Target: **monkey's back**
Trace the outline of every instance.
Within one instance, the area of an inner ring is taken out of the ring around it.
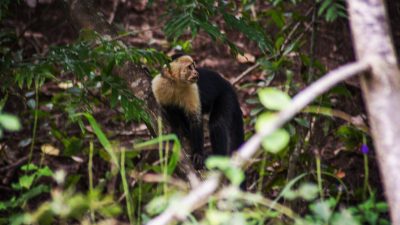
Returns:
[[[234,107],[239,107],[239,102],[237,101],[237,97],[235,91],[230,83],[222,77],[217,72],[204,68],[195,68],[199,73],[199,79],[197,83],[199,89],[201,102],[203,113],[209,113],[212,107],[212,104],[216,102],[223,104],[228,102],[219,102],[224,100],[223,99],[219,100],[222,96],[231,97],[235,101],[229,101],[229,105],[230,104],[234,103]]]
[[[202,111],[202,114],[210,114],[210,122],[213,116],[215,118],[220,118],[220,122],[216,123],[224,123],[229,131],[229,150],[237,149],[244,141],[243,120],[242,114],[236,93],[232,85],[215,71],[203,68],[197,68],[199,75],[199,79],[197,83],[200,94],[200,98]]]

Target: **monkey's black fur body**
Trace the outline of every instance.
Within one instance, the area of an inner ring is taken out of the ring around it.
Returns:
[[[230,150],[237,150],[244,140],[243,122],[242,113],[236,94],[231,84],[214,71],[202,68],[198,68],[199,76],[198,84],[201,103],[202,114],[209,114],[209,127],[210,137],[214,154],[225,155],[230,154]]]
[[[200,160],[204,159],[204,146],[202,114],[209,114],[209,123],[208,125],[213,154],[220,155],[230,155],[232,150],[237,150],[244,141],[243,121],[241,109],[235,92],[231,84],[223,78],[216,72],[203,68],[196,68],[198,75],[197,86],[199,94],[201,106],[201,112],[189,112],[182,107],[175,105],[161,104],[164,112],[164,115],[171,125],[174,131],[181,137],[186,137],[190,142],[193,152],[196,157],[200,157]],[[173,59],[180,58],[174,56]],[[172,88],[166,86],[164,88]]]

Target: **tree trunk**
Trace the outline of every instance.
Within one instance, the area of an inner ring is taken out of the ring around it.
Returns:
[[[349,0],[347,2],[356,53],[357,60],[366,60],[371,63],[372,72],[361,77],[361,84],[364,98],[367,108],[374,144],[378,158],[378,162],[383,180],[385,190],[385,194],[389,204],[391,217],[393,224],[400,225],[400,178],[399,174],[400,170],[400,118],[399,114],[400,110],[400,72],[397,63],[395,52],[390,34],[387,16],[383,0]]]

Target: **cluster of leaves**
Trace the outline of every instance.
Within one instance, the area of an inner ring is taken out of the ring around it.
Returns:
[[[160,165],[147,165],[146,172],[162,173],[164,181],[167,181],[173,173],[179,160],[180,150],[180,145],[179,141],[175,135],[167,135],[151,140],[135,144],[134,149],[118,149],[108,138],[92,115],[85,113],[82,115],[88,120],[93,131],[103,148],[95,152],[92,145],[90,146],[88,167],[89,189],[85,194],[76,191],[76,185],[79,181],[82,175],[78,175],[68,174],[62,170],[54,172],[46,166],[38,166],[34,164],[28,164],[21,167],[21,171],[26,174],[20,176],[18,181],[12,185],[13,190],[19,194],[11,197],[6,201],[0,201],[0,213],[5,213],[6,217],[0,216],[0,223],[9,224],[53,224],[56,219],[66,222],[76,220],[80,220],[90,215],[91,221],[98,221],[102,218],[114,218],[124,212],[133,224],[141,220],[141,216],[146,216],[145,212],[141,212],[140,208],[143,202],[147,202],[149,197],[162,195],[159,189],[150,184],[143,183],[133,188],[129,186],[128,179],[129,175],[134,169],[138,169],[136,165],[132,164],[132,160],[139,156],[140,150],[149,146],[160,145]],[[107,181],[120,174],[123,185],[120,187],[125,196],[126,208],[121,207],[117,201],[115,196],[110,194],[104,195],[105,182],[99,182],[95,188],[92,171],[94,154],[98,154],[105,160],[114,165],[112,170],[103,179]],[[33,212],[24,212],[23,206],[38,196],[48,195],[50,193],[50,200],[42,203]],[[172,143],[172,149],[164,153],[161,149],[163,143]],[[43,182],[43,179],[47,179],[52,177],[58,186],[54,187],[48,182]],[[139,207],[138,215],[134,210]],[[162,193],[167,194],[166,189],[162,190]],[[46,152],[42,149],[44,154],[51,154]],[[143,193],[148,193],[143,196]]]
[[[148,116],[142,109],[142,102],[131,93],[126,86],[125,82],[119,77],[113,74],[113,68],[124,64],[129,61],[135,63],[146,63],[153,68],[157,65],[161,65],[166,63],[168,59],[164,54],[158,52],[153,49],[144,50],[125,46],[122,42],[103,37],[91,31],[83,31],[80,40],[73,44],[62,47],[52,47],[45,57],[34,56],[31,60],[22,60],[19,54],[12,54],[11,49],[4,49],[6,54],[1,60],[3,74],[0,77],[4,81],[0,88],[4,90],[16,83],[21,88],[31,88],[31,86],[39,87],[47,80],[52,80],[57,79],[62,75],[66,76],[71,73],[73,76],[67,87],[67,92],[73,96],[69,109],[73,110],[79,107],[82,103],[91,104],[85,101],[90,93],[101,91],[102,96],[109,96],[111,107],[120,104],[127,120],[148,121]]]
[[[260,193],[241,192],[238,188],[233,186],[223,189],[216,197],[211,199],[205,212],[203,217],[199,218],[189,215],[189,218],[182,223],[186,225],[203,224],[213,224],[217,225],[230,224],[263,224],[267,221],[274,224],[318,225],[327,224],[337,225],[344,224],[356,225],[367,224],[375,225],[380,224],[390,224],[388,220],[383,218],[388,212],[388,207],[386,203],[377,201],[373,195],[365,201],[357,205],[350,207],[343,207],[339,205],[341,194],[335,198],[331,197],[325,200],[318,197],[319,189],[317,185],[310,183],[301,183],[297,189],[293,187],[307,174],[303,174],[289,182],[274,200],[266,198]],[[161,196],[153,199],[146,207],[147,212],[151,215],[155,215],[163,211],[167,205],[174,205],[178,206],[182,196],[176,194],[169,197]],[[309,206],[306,214],[301,216],[285,205],[278,203],[281,198],[285,198],[288,201],[298,200]],[[209,164],[214,165],[219,162],[223,163],[225,160],[219,157],[214,157]],[[226,171],[227,167],[219,165],[213,168],[219,168]],[[182,216],[186,213],[182,210]],[[281,219],[284,217],[288,219]]]
[[[116,217],[121,211],[119,205],[115,203],[111,195],[102,196],[98,189],[92,190],[86,195],[80,194],[74,192],[74,182],[66,182],[66,173],[62,170],[54,172],[46,166],[40,167],[34,164],[28,164],[21,167],[21,171],[25,173],[25,175],[20,176],[18,182],[12,184],[13,191],[21,193],[19,195],[13,196],[7,201],[0,202],[0,212],[10,212],[11,217],[5,218],[0,217],[0,224],[31,224],[35,223],[42,224],[54,224],[56,216],[64,221],[69,218],[73,218],[80,219],[85,213],[90,212],[94,213],[97,212],[104,217]],[[45,202],[35,211],[31,213],[23,213],[22,208],[27,202],[51,191],[51,201]],[[48,183],[40,182],[40,178],[50,180],[52,177],[60,187],[52,189]],[[66,190],[61,189],[64,184]]]
[[[347,18],[345,2],[344,0],[319,0],[316,2],[320,2],[320,6],[318,11],[318,15],[320,16],[324,16],[325,20],[329,22],[331,22],[337,19],[338,17]]]
[[[203,0],[198,1],[182,0],[178,1],[167,1],[170,6],[167,15],[168,19],[163,30],[168,37],[176,40],[182,36],[189,29],[192,37],[196,36],[200,30],[204,31],[215,41],[219,41],[229,46],[232,53],[235,55],[241,52],[234,43],[230,41],[221,27],[212,23],[213,19],[220,15],[221,15],[228,28],[234,29],[243,33],[248,38],[258,44],[261,51],[265,53],[273,48],[271,42],[267,37],[263,28],[257,23],[251,21],[248,17],[235,15],[233,10],[238,6],[234,2],[228,1],[213,1]]]
[[[309,208],[311,213],[305,216],[303,222],[304,224],[315,225],[329,224],[336,225],[346,224],[353,225],[367,224],[376,225],[387,225],[391,223],[388,220],[382,217],[388,212],[388,207],[387,203],[383,202],[376,202],[374,196],[371,196],[368,200],[356,206],[334,210],[337,206],[338,201],[332,198],[325,200],[317,201],[309,205]]]
[[[21,169],[25,174],[20,176],[17,182],[12,184],[12,188],[15,192],[19,192],[20,194],[14,196],[10,196],[9,200],[5,201],[0,201],[0,212],[19,212],[26,203],[30,200],[44,193],[48,193],[50,191],[50,187],[47,185],[34,183],[36,180],[42,177],[51,177],[53,174],[51,170],[47,167],[40,168],[33,164],[28,164],[21,167]],[[10,221],[6,218],[0,218],[0,222],[5,224],[16,219],[16,214],[13,214],[10,219]]]

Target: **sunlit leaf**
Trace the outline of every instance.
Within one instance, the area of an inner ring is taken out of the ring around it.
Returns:
[[[258,92],[259,97],[262,104],[267,108],[273,110],[281,110],[289,106],[291,102],[291,100],[290,96],[286,93],[279,90],[275,88],[264,88]]]
[[[18,131],[21,129],[21,125],[19,120],[16,116],[9,114],[0,114],[0,125],[5,129],[9,131]]]
[[[323,220],[324,222],[328,222],[333,212],[332,211],[331,205],[332,203],[328,200],[324,200],[326,201],[320,201],[315,203],[311,205],[310,206],[311,211],[317,216]]]
[[[31,186],[34,180],[35,176],[33,175],[24,175],[19,178],[19,184],[23,187],[27,189],[29,189]]]
[[[39,169],[38,170],[36,173],[36,174],[38,177],[43,176],[53,176],[53,172],[48,166],[44,166],[46,167],[43,167]]]
[[[41,151],[45,154],[54,156],[58,156],[60,154],[60,150],[54,146],[50,144],[43,144],[41,147]]]
[[[160,213],[165,210],[168,205],[168,198],[164,195],[163,195],[152,199],[146,206],[146,211],[151,215],[155,215]]]
[[[308,201],[310,201],[318,197],[319,190],[317,185],[310,183],[305,183],[301,185],[297,191],[299,196],[300,197]]]
[[[21,169],[23,171],[30,171],[37,170],[39,167],[32,163],[31,164],[27,164],[22,166]]]
[[[257,132],[261,132],[262,130],[267,128],[270,124],[272,121],[276,119],[276,114],[267,112],[260,115],[257,119],[256,123],[255,128]]]
[[[206,167],[209,169],[213,169],[217,168],[221,170],[225,170],[231,167],[231,162],[229,157],[223,156],[212,156],[208,158],[207,157],[206,163]]]
[[[284,149],[288,144],[290,139],[290,135],[289,134],[286,130],[282,129],[278,129],[278,130],[263,139],[262,144],[262,145],[266,151],[273,153],[277,153]]]
[[[225,156],[210,156],[206,161],[206,167],[209,169],[217,169],[221,170],[232,183],[232,184],[236,185],[240,185],[244,179],[245,177],[244,173],[241,169],[237,167],[232,164],[230,158]]]
[[[237,167],[230,167],[229,169],[225,171],[225,174],[226,176],[232,184],[237,185],[239,185],[244,181],[245,177],[244,171]]]

